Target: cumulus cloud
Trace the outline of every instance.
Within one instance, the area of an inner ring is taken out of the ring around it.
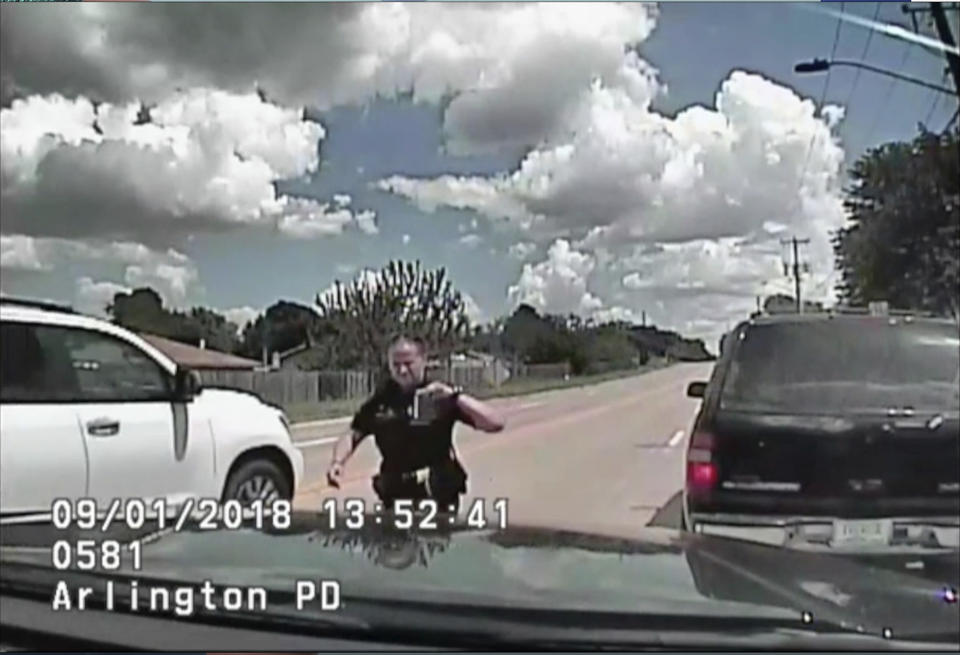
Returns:
[[[238,327],[238,334],[242,332],[243,328],[250,322],[254,321],[263,312],[249,306],[243,306],[223,310],[220,312],[229,321]]]
[[[28,96],[0,114],[3,139],[2,189],[5,236],[74,238],[81,234],[111,241],[135,241],[160,252],[192,234],[263,223],[294,239],[330,236],[351,229],[376,233],[374,213],[354,210],[346,193],[324,202],[278,196],[274,182],[315,172],[323,128],[289,107],[327,107],[409,92],[414,102],[442,102],[441,122],[447,148],[455,152],[523,145],[529,149],[515,169],[491,176],[386,177],[376,187],[407,198],[426,213],[442,208],[472,210],[492,220],[496,229],[524,233],[509,255],[526,261],[538,247],[553,244],[543,262],[526,265],[509,294],[543,308],[624,317],[642,310],[681,327],[710,332],[753,305],[753,294],[768,287],[779,239],[794,234],[813,238],[807,252],[817,289],[833,272],[829,234],[844,220],[839,186],[843,153],[831,133],[844,117],[840,107],[821,107],[758,75],[735,71],[722,82],[711,107],[690,107],[671,119],[653,112],[650,101],[665,88],[636,47],[656,25],[654,5],[634,3],[422,4],[154,5],[147,7],[90,3],[41,6],[2,5],[3,100]],[[43,246],[22,240],[3,243],[3,261],[27,268],[46,265]],[[131,262],[133,278],[153,276],[189,287],[189,274]]]
[[[463,236],[459,239],[459,243],[464,246],[468,248],[474,248],[479,245],[482,241],[482,237],[476,234],[471,233]]]
[[[787,89],[754,74],[735,72],[722,84],[713,109],[692,106],[671,120],[650,110],[649,103],[636,101],[624,88],[593,84],[583,111],[571,118],[571,138],[560,139],[530,151],[513,173],[487,177],[443,176],[429,180],[394,176],[380,181],[379,188],[407,197],[428,212],[442,206],[474,210],[491,218],[512,221],[525,228],[538,224],[547,230],[540,237],[552,239],[559,233],[581,238],[600,227],[607,242],[638,241],[676,241],[744,235],[760,229],[772,216],[792,226],[809,227],[816,219],[838,224],[842,219],[839,182],[843,153],[823,119],[815,115],[813,104]]]
[[[167,303],[173,306],[182,306],[187,299],[192,286],[196,282],[198,277],[196,269],[189,265],[179,265],[162,262],[156,262],[146,265],[132,265],[127,267],[125,274],[125,282],[132,287],[143,287],[148,286],[158,290]]]
[[[84,98],[69,99],[59,95],[19,99],[0,113],[0,142],[2,149],[2,208],[5,231],[42,236],[140,241],[150,246],[176,245],[197,232],[215,232],[247,225],[280,225],[281,231],[292,224],[296,236],[337,234],[351,222],[368,232],[374,218],[371,212],[351,213],[338,199],[336,209],[309,199],[278,195],[274,183],[316,170],[319,162],[318,144],[325,134],[321,124],[304,120],[301,112],[265,102],[256,94],[239,95],[210,89],[194,89],[171,96],[150,109],[147,121],[140,105],[97,105]]]
[[[415,103],[448,100],[442,124],[451,148],[481,149],[520,142],[534,144],[567,128],[567,117],[581,109],[584,88],[597,78],[627,88],[637,97],[653,94],[656,74],[638,60],[623,57],[624,47],[644,41],[655,27],[656,7],[640,3],[418,4],[383,3],[351,4],[294,4],[268,8],[243,3],[232,5],[181,4],[145,10],[119,5],[56,6],[48,12],[2,6],[3,96],[61,92],[109,102],[161,101],[179,88],[210,86],[241,93],[258,90],[282,105],[327,108],[340,104],[364,102],[374,97],[410,93]]]
[[[99,316],[107,316],[106,307],[113,302],[114,296],[118,293],[126,293],[130,291],[130,287],[108,281],[95,281],[87,276],[77,279],[74,296],[75,300],[74,306],[78,311]]]
[[[508,296],[513,304],[526,303],[543,312],[561,314],[576,313],[589,315],[602,308],[602,301],[587,290],[588,277],[594,270],[595,260],[591,255],[572,249],[567,240],[557,240],[548,250],[547,259],[537,264],[526,264],[523,268],[519,280],[508,289]]]
[[[29,271],[43,271],[53,269],[52,253],[41,247],[34,238],[24,235],[0,235],[0,268],[12,270]]]
[[[658,114],[622,86],[595,80],[579,112],[569,117],[571,136],[552,139],[529,151],[514,171],[492,176],[444,176],[428,179],[393,176],[380,181],[380,188],[406,197],[427,212],[442,207],[473,210],[499,224],[508,223],[536,243],[573,243],[564,253],[578,252],[597,265],[588,275],[550,275],[558,267],[555,253],[539,264],[525,267],[510,297],[533,299],[536,306],[595,313],[616,307],[635,314],[647,302],[663,322],[710,335],[752,310],[756,297],[778,286],[770,281],[780,275],[779,239],[792,233],[812,238],[805,255],[814,273],[808,283],[819,295],[829,297],[834,274],[830,234],[844,222],[841,188],[843,151],[831,132],[843,113],[829,106],[817,113],[813,103],[758,75],[735,71],[722,83],[712,108],[690,107],[672,119]],[[619,267],[619,278],[600,272]]]
[[[374,212],[367,210],[354,214],[348,207],[336,202],[332,206],[328,203],[319,204],[313,201],[299,198],[284,197],[283,205],[290,210],[286,212],[278,219],[277,226],[282,234],[294,238],[309,239],[342,234],[347,227],[355,224],[358,229],[367,234],[376,234],[378,230]]]
[[[504,179],[471,178],[446,175],[431,179],[420,179],[396,175],[378,181],[375,185],[378,189],[408,198],[422,211],[433,214],[439,207],[448,207],[456,209],[470,209],[478,211],[493,219],[508,219],[522,227],[529,227],[544,217],[531,214],[525,207],[522,202],[506,193],[507,187]]]
[[[791,282],[783,276],[782,265],[784,258],[778,243],[759,243],[736,238],[694,240],[682,243],[641,244],[614,250],[600,249],[590,253],[559,239],[552,244],[544,261],[525,265],[516,283],[509,288],[509,297],[513,304],[525,302],[544,312],[564,314],[571,312],[600,321],[622,321],[640,323],[645,313],[647,321],[692,337],[702,338],[714,349],[720,335],[747,317],[755,307],[756,297],[782,293],[792,294]],[[804,279],[804,293],[808,299],[829,302],[836,279],[833,271],[813,271]]]
[[[737,239],[699,240],[678,244],[672,243],[662,244],[658,249],[643,251],[621,261],[618,266],[632,268],[631,272],[622,277],[622,285],[629,290],[667,291],[678,295],[689,294],[699,295],[708,294],[739,296],[756,292],[765,281],[781,276],[781,256],[764,248],[743,244]]]
[[[153,286],[170,304],[179,305],[198,292],[198,274],[195,266],[188,256],[174,249],[163,251],[152,250],[142,244],[130,242],[109,242],[94,240],[75,240],[56,238],[41,238],[24,235],[1,235],[0,265],[5,270],[54,271],[59,266],[68,262],[111,264],[123,267],[123,284],[112,281],[93,281],[86,277],[78,279],[78,291],[85,291],[77,298],[84,303],[89,293],[94,293],[93,299],[100,299],[94,294],[98,288],[123,288],[143,286]]]
[[[780,254],[768,245],[747,243],[740,239],[728,238],[717,240],[697,240],[680,244],[670,243],[635,248],[634,252],[617,258],[616,263],[607,270],[607,279],[596,283],[611,290],[618,286],[625,291],[622,303],[631,308],[634,318],[642,309],[659,325],[676,329],[686,335],[703,338],[712,348],[722,333],[746,317],[754,309],[756,296],[788,290],[782,275]]]
[[[489,321],[489,315],[485,312],[471,295],[465,292],[460,292],[465,306],[465,312],[473,325],[483,325]]]
[[[510,246],[508,250],[508,255],[513,258],[522,261],[524,260],[536,251],[536,245],[529,242],[518,242]]]
[[[370,235],[378,234],[379,230],[376,220],[376,214],[371,210],[365,210],[356,214],[354,217],[358,227],[363,233]]]

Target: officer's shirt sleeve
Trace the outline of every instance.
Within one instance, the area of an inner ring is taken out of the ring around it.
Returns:
[[[376,414],[378,406],[380,402],[379,394],[375,394],[363,403],[359,409],[354,415],[350,426],[352,431],[363,436],[371,434],[375,431],[376,423]]]

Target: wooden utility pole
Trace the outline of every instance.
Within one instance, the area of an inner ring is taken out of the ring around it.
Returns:
[[[954,39],[949,22],[946,16],[945,3],[931,2],[928,7],[915,7],[905,4],[902,8],[903,13],[910,15],[914,22],[915,31],[919,31],[915,16],[919,14],[930,13],[941,42],[951,50],[944,52],[948,65],[949,70],[953,78],[955,91],[960,99],[960,56],[953,51],[957,45]],[[958,11],[958,5],[954,4],[946,7],[954,11]]]
[[[806,268],[801,263],[799,251],[800,245],[805,245],[810,243],[810,239],[798,239],[794,237],[788,240],[781,240],[782,245],[792,245],[793,262],[792,266],[788,270],[788,276],[791,272],[794,280],[796,308],[798,314],[803,314],[803,306],[801,296],[801,277],[802,271]]]
[[[930,8],[940,39],[944,44],[952,49],[956,46],[944,8],[942,3],[931,2]],[[958,97],[960,97],[960,56],[951,51],[945,53],[954,82],[955,87]]]

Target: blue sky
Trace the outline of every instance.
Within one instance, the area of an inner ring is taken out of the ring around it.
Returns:
[[[268,227],[196,231],[172,246],[190,260],[190,280],[182,285],[181,303],[200,302],[226,310],[261,309],[280,298],[308,301],[336,277],[347,279],[359,268],[379,266],[390,258],[421,259],[429,266],[446,266],[457,284],[473,298],[487,316],[507,311],[517,300],[540,300],[544,310],[615,307],[629,313],[646,309],[661,323],[710,337],[752,300],[754,287],[735,285],[699,302],[680,293],[644,296],[642,289],[704,286],[695,277],[737,276],[756,267],[750,260],[700,271],[686,250],[678,260],[643,260],[609,246],[593,249],[578,245],[573,231],[570,249],[555,248],[556,238],[493,228],[498,217],[482,207],[460,202],[444,189],[436,211],[422,211],[423,185],[414,191],[392,193],[375,186],[392,175],[418,182],[452,176],[489,186],[501,174],[512,174],[530,152],[531,144],[519,141],[465,156],[445,155],[444,104],[433,99],[381,98],[369,93],[361,102],[338,103],[335,98],[307,113],[324,127],[318,171],[278,182],[278,191],[329,203],[334,194],[349,194],[351,212],[375,211],[378,234],[350,228],[335,236],[298,240]],[[838,21],[809,4],[759,3],[667,3],[660,6],[654,30],[638,47],[640,58],[655,68],[668,91],[652,96],[652,113],[671,119],[695,104],[714,110],[717,93],[733,71],[745,71],[818,102],[827,76],[794,74],[795,62],[829,56]],[[956,99],[864,71],[840,68],[831,71],[825,103],[845,106],[846,116],[833,130],[846,166],[868,148],[888,140],[913,138],[919,120],[941,130],[957,107]],[[5,224],[4,292],[76,300],[83,277],[101,298],[105,290],[145,280],[164,280],[172,264],[163,258],[164,247],[124,232],[122,242],[145,242],[161,259],[135,262],[140,268],[132,274],[130,256],[63,258],[56,267],[19,265],[30,256],[14,249]],[[948,86],[944,59],[918,46],[875,33],[864,61]],[[813,207],[830,205],[831,219],[811,215],[785,227],[812,230],[821,225],[835,225],[842,175],[833,170],[822,196],[808,200]],[[723,230],[685,231],[681,240],[710,257],[746,257],[722,240]],[[630,286],[603,274],[604,260],[636,263],[618,272],[677,269],[679,277]],[[859,26],[843,24],[835,58],[860,60],[869,32]],[[878,12],[880,20],[909,26],[897,3],[884,3]],[[511,243],[534,242],[537,249],[524,262],[505,254]],[[873,19],[875,3],[846,3],[844,11]],[[538,146],[545,152],[575,137],[550,135]],[[4,64],[4,75],[22,82],[31,72]],[[739,294],[724,318],[716,317],[730,293]],[[471,248],[459,241],[468,233],[483,239]],[[56,91],[54,82],[33,86],[46,96]],[[3,138],[13,143],[9,109]],[[831,275],[825,269],[818,283],[824,293]],[[822,248],[818,255],[821,268],[829,268],[829,258]],[[570,281],[573,292],[552,289]],[[97,234],[91,234],[88,243],[106,243]],[[37,233],[28,238],[41,239],[53,235]],[[176,86],[190,84],[187,74]],[[296,107],[287,97],[279,104]],[[592,263],[577,259],[582,251]],[[5,5],[4,18],[14,13]],[[32,251],[44,251],[38,241]]]

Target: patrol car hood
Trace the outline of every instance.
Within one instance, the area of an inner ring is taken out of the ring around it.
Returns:
[[[142,570],[129,574],[141,579],[173,581],[210,580],[216,584],[260,586],[283,593],[292,593],[297,580],[339,580],[346,607],[340,614],[349,616],[350,599],[429,603],[446,612],[455,607],[629,614],[635,616],[738,618],[791,622],[801,629],[803,616],[838,629],[880,635],[887,629],[902,639],[960,640],[958,608],[944,591],[958,586],[960,569],[956,552],[914,558],[873,560],[784,550],[762,545],[659,529],[639,530],[629,537],[536,527],[511,527],[505,530],[474,530],[455,528],[432,532],[403,533],[376,525],[371,517],[363,530],[327,529],[325,516],[296,514],[289,530],[187,530],[148,535],[143,551]],[[12,526],[3,528],[4,579],[15,575],[14,562],[50,566],[50,554],[35,547],[49,545],[64,533],[36,526]],[[118,539],[147,536],[124,533]]]

